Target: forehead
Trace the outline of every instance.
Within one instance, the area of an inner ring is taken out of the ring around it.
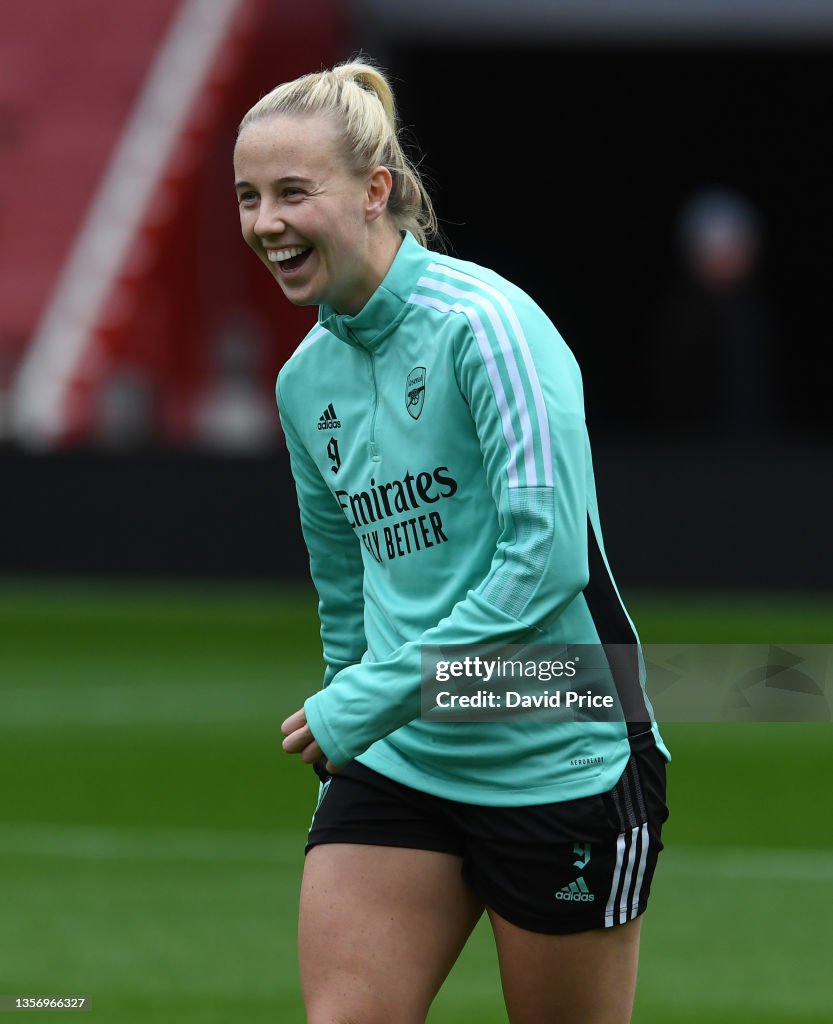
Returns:
[[[250,181],[257,177],[277,178],[290,175],[318,179],[341,168],[339,133],[333,119],[323,116],[275,116],[257,121],[245,128],[237,140],[234,153],[235,176]]]

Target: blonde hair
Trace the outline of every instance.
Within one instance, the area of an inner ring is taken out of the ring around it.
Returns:
[[[252,123],[275,116],[332,115],[341,125],[345,158],[352,171],[362,176],[381,164],[389,170],[394,180],[388,202],[388,209],[398,229],[410,231],[423,246],[438,236],[438,224],[431,200],[416,168],[406,155],[401,144],[397,113],[392,88],[385,74],[365,58],[357,58],[319,72],[307,74],[278,86],[258,101],[243,117],[238,130],[238,136]]]

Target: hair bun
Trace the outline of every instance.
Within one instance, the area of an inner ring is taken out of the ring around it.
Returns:
[[[397,125],[397,117],[394,98],[389,83],[385,77],[375,66],[362,60],[354,60],[335,66],[331,71],[339,80],[352,83],[373,95],[381,102],[388,120],[395,129]]]

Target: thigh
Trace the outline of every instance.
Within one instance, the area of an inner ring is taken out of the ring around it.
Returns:
[[[464,823],[468,840],[464,861],[464,875],[487,907],[504,920],[525,931],[544,934],[584,933],[621,925],[639,917],[647,907],[653,875],[662,846],[662,825],[668,814],[664,799],[664,763],[661,753],[632,756],[615,787],[606,793],[557,803],[511,808],[465,808]]]
[[[542,1024],[547,1021],[562,1024],[626,1024],[630,1023],[636,984],[641,917],[619,926],[569,934],[542,934],[524,930],[489,911],[498,951],[502,983],[510,1024]]]
[[[461,857],[443,852],[371,845],[334,843],[314,846],[307,854],[301,893],[299,935],[301,981],[309,1024],[390,1024],[422,1024],[431,1003],[484,908],[461,876]]]

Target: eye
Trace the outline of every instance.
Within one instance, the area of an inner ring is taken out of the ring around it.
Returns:
[[[284,190],[284,196],[289,199],[297,199],[302,198],[305,194],[303,190],[297,187],[288,186]]]
[[[238,201],[240,205],[251,205],[257,201],[258,197],[258,193],[252,190],[246,190],[238,194]]]

